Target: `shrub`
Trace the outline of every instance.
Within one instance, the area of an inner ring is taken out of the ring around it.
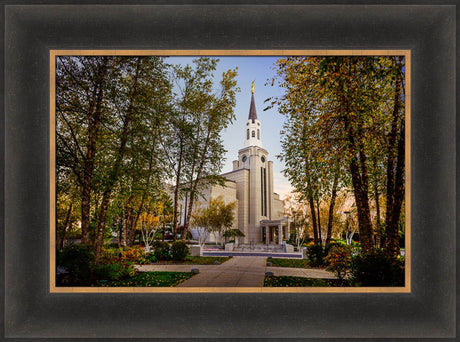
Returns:
[[[136,275],[137,271],[130,263],[113,261],[114,262],[110,262],[103,264],[101,264],[95,268],[94,272],[98,279],[103,280],[118,280]]]
[[[101,251],[100,262],[102,263],[106,263],[115,259],[118,260],[119,258],[119,254],[122,250],[123,249],[113,248],[102,248]]]
[[[156,258],[154,253],[152,251],[151,253],[147,253],[146,256],[146,263],[153,263],[157,262],[157,258]]]
[[[178,261],[185,260],[185,259],[189,253],[189,249],[184,241],[176,241],[172,243],[171,248],[171,253],[172,259]]]
[[[69,273],[71,279],[76,280],[84,280],[89,279],[95,260],[94,252],[92,247],[88,245],[78,244],[71,244],[66,246],[57,253],[57,265],[66,269]]]
[[[365,255],[358,255],[353,258],[352,266],[351,270],[352,274],[352,280],[356,285],[365,286],[404,286],[404,261],[400,259],[394,260],[386,257],[383,250],[380,249],[376,249]]]
[[[155,241],[152,243],[152,247],[154,250],[154,256],[155,256],[157,260],[167,260],[170,258],[169,253],[169,245],[167,242],[159,241]]]
[[[308,247],[307,251],[307,255],[310,262],[311,266],[322,266],[324,263],[324,257],[325,257],[323,248],[321,244],[313,244]]]
[[[146,254],[144,248],[140,246],[135,246],[129,247],[128,246],[121,248],[103,248],[101,251],[100,263],[106,263],[114,261],[118,261],[142,264],[146,262]]]
[[[136,263],[141,264],[145,263],[145,258],[146,254],[144,248],[140,246],[134,246],[130,247],[125,247],[121,253],[121,261]]]
[[[346,275],[351,266],[352,262],[352,256],[351,247],[344,245],[333,245],[330,249],[328,256],[326,258],[326,262],[328,265],[327,269],[335,273],[335,274],[339,279],[343,279]]]

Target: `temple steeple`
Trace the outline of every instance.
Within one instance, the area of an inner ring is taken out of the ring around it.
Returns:
[[[244,146],[246,147],[251,146],[255,146],[262,147],[261,140],[261,124],[257,117],[254,95],[254,82],[252,82],[251,91],[251,99],[248,119],[246,123],[245,130],[245,142]]]
[[[257,114],[256,110],[254,97],[254,93],[252,93],[251,98],[251,102],[250,107],[248,120],[251,120],[253,124],[256,119],[257,121]]]

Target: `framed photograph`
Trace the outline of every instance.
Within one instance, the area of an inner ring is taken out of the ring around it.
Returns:
[[[327,51],[290,50],[200,51],[193,57],[188,50],[63,51],[51,50],[50,55],[50,194],[56,194],[50,206],[50,292],[57,292],[325,292],[410,292],[410,210],[410,172],[410,123],[410,58],[410,51],[331,50]],[[375,222],[373,241],[366,241],[363,211],[367,207]],[[365,194],[374,199],[362,201],[354,182],[366,176]],[[250,76],[267,80],[256,93],[266,101],[255,101],[255,81],[249,82]],[[363,162],[357,172],[349,173],[359,153],[375,163]],[[391,247],[391,226],[395,228],[396,256],[388,257]],[[238,88],[247,89],[251,101],[245,101]],[[257,107],[271,100],[272,104],[257,114]],[[346,103],[357,102],[356,109],[345,108]],[[392,210],[397,213],[398,221],[390,222]],[[219,172],[225,183],[213,181]],[[345,92],[340,82],[355,90]],[[178,245],[189,251],[178,255]],[[223,76],[219,85],[214,74]],[[326,85],[325,78],[336,79]],[[365,87],[367,92],[353,95]],[[186,226],[186,233],[176,233]],[[302,114],[291,114],[293,108]],[[242,137],[239,145],[234,137]],[[243,102],[250,103],[244,111]]]
[[[153,4],[131,5],[23,5],[12,3],[4,7],[5,19],[4,240],[5,338],[212,339],[258,339],[450,338],[455,336],[455,243],[455,18],[452,6],[382,5],[215,5]],[[205,120],[221,125],[213,145],[206,145],[202,159],[193,162],[189,148],[180,177],[177,162],[181,146],[201,145],[212,140],[197,141]],[[210,218],[212,205],[229,206],[231,219],[217,227]],[[68,272],[90,253],[97,260],[88,277]],[[382,247],[382,258],[394,258],[388,277],[367,254]],[[185,121],[199,129],[183,144],[179,133]],[[307,159],[308,177],[297,172],[302,155]],[[305,202],[303,217],[300,202],[287,196],[293,188]],[[351,111],[339,94],[357,97]],[[393,219],[379,215],[380,207],[394,211]],[[308,262],[308,276],[293,267]],[[167,204],[157,196],[160,188],[172,202]],[[95,108],[89,124],[79,118]],[[84,241],[92,243],[88,254],[79,247]],[[373,221],[369,235],[363,227],[370,217]],[[86,81],[91,75],[100,75],[90,87]],[[97,121],[98,97],[104,107]],[[209,84],[208,70],[220,88]],[[315,246],[321,246],[321,259],[316,259]],[[373,189],[359,195],[364,183]],[[181,112],[193,113],[176,122]],[[193,165],[209,168],[200,174]],[[339,182],[338,195],[329,195]],[[387,279],[387,283],[373,282],[369,279]],[[219,116],[213,118],[214,107],[219,109]],[[362,158],[375,158],[374,165]],[[169,253],[159,253],[167,245]]]

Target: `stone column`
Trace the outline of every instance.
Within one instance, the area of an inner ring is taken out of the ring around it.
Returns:
[[[282,226],[280,223],[278,226],[278,241],[279,239],[278,243],[281,244],[282,244],[283,238],[283,231]]]
[[[267,224],[265,227],[266,244],[267,245],[269,244],[270,236],[269,227]]]

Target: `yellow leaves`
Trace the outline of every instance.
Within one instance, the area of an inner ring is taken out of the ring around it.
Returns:
[[[138,228],[143,229],[152,229],[158,227],[160,224],[160,218],[159,216],[155,216],[153,213],[149,212],[143,212],[140,216],[138,222]]]

